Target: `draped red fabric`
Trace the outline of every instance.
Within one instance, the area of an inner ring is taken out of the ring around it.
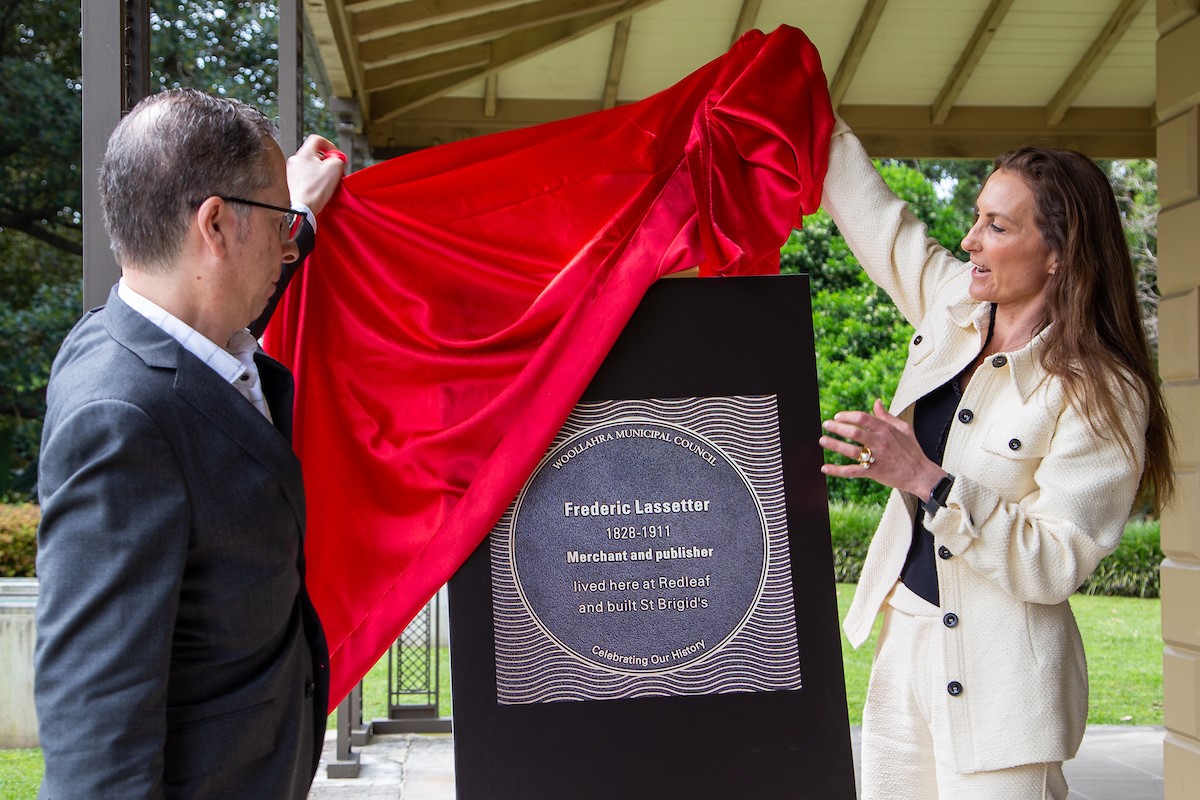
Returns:
[[[297,382],[293,443],[303,463],[308,501],[307,584],[330,641],[332,708],[374,664],[425,603],[477,547],[523,485],[652,281],[698,264],[702,277],[778,272],[778,250],[802,215],[818,208],[833,118],[818,53],[802,32],[785,26],[772,34],[748,33],[731,51],[660,94],[634,104],[536,127],[443,145],[352,173],[321,216],[316,249],[284,297],[266,334],[266,349],[293,369]],[[680,330],[701,348],[704,330]]]

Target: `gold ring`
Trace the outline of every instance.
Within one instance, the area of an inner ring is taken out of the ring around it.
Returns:
[[[864,470],[869,469],[871,464],[875,463],[876,460],[870,447],[866,445],[862,445],[858,459],[859,463]]]

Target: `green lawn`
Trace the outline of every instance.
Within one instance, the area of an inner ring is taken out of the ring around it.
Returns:
[[[364,679],[363,694],[363,716],[366,721],[388,717],[388,686],[387,659],[383,658],[373,667]],[[439,716],[447,717],[451,715],[449,652],[448,648],[440,648],[440,673]],[[327,729],[336,729],[336,714],[330,714],[327,724]]]
[[[1086,596],[1077,594],[1072,597],[1071,604],[1079,623],[1087,656],[1090,682],[1088,723],[1095,724],[1162,725],[1163,720],[1162,656],[1160,601],[1121,597]]]
[[[0,800],[32,800],[36,797],[43,769],[42,758],[40,749],[29,749],[7,750],[0,749]]]
[[[870,638],[856,650],[851,647],[843,631],[841,638],[846,687],[847,701],[851,725],[861,725],[862,711],[875,643],[881,624],[881,617],[875,623]],[[839,614],[839,622],[844,619],[850,605],[856,585],[839,582],[836,586]]]
[[[1091,682],[1089,724],[1162,725],[1162,654],[1160,600],[1076,595],[1071,600],[1085,642]],[[43,768],[40,750],[0,750],[0,800],[33,800]],[[843,639],[843,657],[851,725],[859,725],[878,624],[869,640],[856,651]],[[387,717],[387,665],[383,660],[366,676],[364,687],[364,718],[369,719]],[[441,649],[442,692],[439,711],[443,717],[451,714],[448,650]],[[844,618],[855,588],[852,584],[837,584],[839,616]],[[336,716],[330,715],[329,728],[335,727]]]

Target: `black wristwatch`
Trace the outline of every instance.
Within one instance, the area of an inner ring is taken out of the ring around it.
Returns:
[[[953,475],[946,475],[937,482],[931,491],[928,499],[921,502],[927,518],[932,518],[938,510],[947,504],[947,500],[955,479]]]

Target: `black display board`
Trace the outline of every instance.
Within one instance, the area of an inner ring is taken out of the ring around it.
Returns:
[[[458,798],[809,798],[853,800],[855,793],[822,460],[808,279],[802,275],[745,278],[663,280],[652,286],[551,448],[503,519],[449,583],[456,785]]]

